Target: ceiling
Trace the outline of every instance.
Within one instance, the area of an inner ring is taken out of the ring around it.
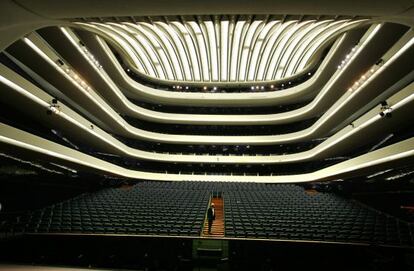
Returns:
[[[81,23],[77,24],[109,39],[112,44],[125,54],[131,69],[136,69],[138,73],[146,75],[156,79],[161,83],[172,82],[178,84],[193,82],[205,83],[210,82],[218,84],[225,82],[231,83],[273,81],[294,77],[315,65],[320,59],[314,56],[343,32],[350,28],[358,26],[362,21],[346,19],[314,20],[316,19],[282,21],[268,16],[264,18],[244,17],[218,17],[207,16],[201,17],[185,18],[179,17],[160,20],[153,18],[145,18],[149,22],[111,22],[103,23],[99,22]]]
[[[20,1],[2,1],[3,12],[8,11],[0,20],[0,48],[4,48],[0,65],[1,103],[22,113],[22,115],[6,114],[0,126],[0,149],[4,157],[20,161],[36,161],[45,166],[56,167],[136,179],[172,180],[286,182],[302,182],[338,179],[375,173],[380,170],[412,164],[414,153],[414,141],[409,127],[413,120],[414,86],[414,32],[406,26],[389,22],[411,23],[410,10],[414,1],[398,1],[373,4],[373,1],[359,1],[357,7],[344,1],[277,1],[259,1],[253,6],[248,2],[220,1],[220,5],[210,1],[208,6],[192,1],[181,1],[172,6],[162,1],[143,2],[121,1],[114,2],[90,1],[73,1],[58,4],[54,1]],[[281,174],[271,168],[291,167],[298,171],[303,163],[310,165],[306,173]],[[310,126],[292,132],[288,127],[314,119]],[[204,153],[191,153],[188,146],[203,146]],[[281,149],[291,145],[298,148],[288,152],[278,151],[276,145]],[[314,140],[321,142],[309,149],[301,149]],[[198,172],[188,172],[186,165],[194,165]],[[262,113],[262,107],[275,108],[273,112]],[[238,151],[243,149],[262,150],[258,153]],[[227,148],[236,148],[239,153],[228,153]],[[242,111],[250,107],[250,113],[233,113]],[[248,172],[241,170],[251,166],[255,169]],[[214,147],[219,153],[208,153]],[[226,113],[226,108],[232,108],[232,113]],[[132,167],[124,161],[134,161]],[[102,153],[113,158],[102,158]],[[193,133],[183,132],[199,129]]]

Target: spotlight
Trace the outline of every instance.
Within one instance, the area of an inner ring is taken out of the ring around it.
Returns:
[[[53,99],[52,100],[52,104],[57,104],[58,102],[59,101],[55,98]]]
[[[388,118],[391,118],[392,116],[391,111],[392,113],[392,108],[388,107],[382,107],[383,111],[380,114],[381,117],[385,117],[384,116]]]
[[[383,108],[384,107],[388,105],[386,101],[381,101],[380,104]]]

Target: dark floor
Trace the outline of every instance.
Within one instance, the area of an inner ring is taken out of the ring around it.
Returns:
[[[387,247],[308,243],[296,243],[242,240],[228,242],[225,252],[208,255],[195,253],[197,244],[190,239],[149,237],[145,238],[132,237],[86,236],[23,236],[0,241],[0,263],[9,263],[96,268],[100,268],[136,270],[297,270],[301,269],[320,270],[414,270],[414,249],[391,248]]]

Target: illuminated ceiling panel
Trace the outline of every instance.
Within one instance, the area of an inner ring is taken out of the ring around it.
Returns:
[[[322,48],[327,45],[342,32],[359,23],[353,20],[293,20],[281,21],[273,19],[266,19],[256,20],[251,17],[237,19],[233,17],[220,19],[209,17],[204,18],[198,17],[189,21],[182,18],[170,20],[132,23],[126,22],[77,23],[104,36],[116,45],[128,62],[140,72],[156,79],[177,82],[181,81],[206,83],[211,82],[257,82],[278,80],[294,76],[302,72],[319,60],[317,52]]]

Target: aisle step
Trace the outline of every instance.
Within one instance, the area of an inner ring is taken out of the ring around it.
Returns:
[[[224,220],[223,199],[220,197],[213,197],[210,203],[214,203],[215,207],[215,219],[213,222],[210,235],[208,232],[208,224],[207,213],[206,215],[202,236],[209,237],[224,237],[225,230]]]

